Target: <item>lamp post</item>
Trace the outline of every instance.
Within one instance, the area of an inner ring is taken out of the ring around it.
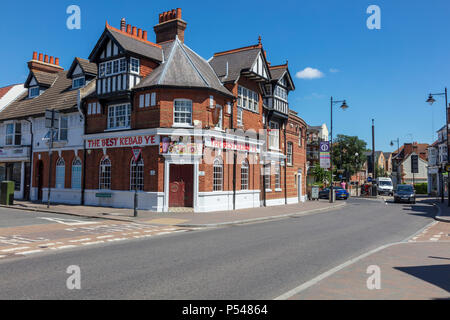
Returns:
[[[430,94],[428,99],[429,100],[425,101],[431,105],[433,105],[436,101],[433,96],[444,96],[445,98],[446,126],[447,134],[446,138],[447,144],[447,152],[446,163],[448,167],[449,161],[449,149],[450,151],[449,144],[449,128],[448,109],[448,105],[449,107],[448,100],[448,96],[447,89],[446,87],[444,93],[442,93]],[[450,208],[450,178],[448,175],[447,179],[447,183],[448,187],[447,186],[448,192],[448,205]],[[446,193],[443,187],[442,194]]]
[[[340,108],[344,111],[349,108],[346,103],[346,100],[337,101],[333,100],[333,97],[331,97],[331,133],[330,154],[330,158],[331,176],[330,197],[330,203],[334,203],[334,193],[333,184],[334,180],[333,175],[333,163],[332,158],[333,150],[332,152],[333,144],[333,105],[335,104],[342,103],[341,107]]]
[[[396,167],[396,171],[397,179],[396,181],[397,185],[402,183],[401,182],[399,169],[399,163],[398,156],[400,152],[400,140],[398,137],[397,140],[392,140],[390,144],[392,148],[394,146],[394,142],[397,142],[397,152],[398,152],[396,156],[397,156],[396,163],[397,163]]]

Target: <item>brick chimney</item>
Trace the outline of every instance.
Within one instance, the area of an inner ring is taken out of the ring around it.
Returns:
[[[50,73],[57,73],[64,70],[60,65],[59,67],[59,58],[54,58],[56,57],[50,56],[50,57],[46,54],[41,53],[33,52],[32,60],[28,61],[28,66],[30,71],[36,71]]]
[[[156,36],[156,43],[160,43],[168,41],[175,40],[177,35],[181,42],[184,42],[184,33],[187,26],[186,22],[182,20],[182,10],[180,8],[172,10],[159,14],[159,24],[154,27],[154,29]]]

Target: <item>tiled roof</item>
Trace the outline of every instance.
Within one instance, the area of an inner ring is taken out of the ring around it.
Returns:
[[[254,62],[258,55],[261,51],[261,47],[257,46],[252,46],[239,51],[235,50],[229,51],[229,53],[219,53],[215,54],[213,58],[209,62],[215,72],[222,82],[226,82],[235,81],[240,77],[242,70],[246,70],[252,67]],[[228,76],[227,73],[227,62],[228,64]]]
[[[207,61],[202,58],[183,43],[177,39],[173,41],[162,44],[164,53],[165,61],[137,86],[135,88],[141,88],[157,86],[200,88],[209,88],[230,96],[232,95],[222,84]]]
[[[19,98],[9,105],[2,111],[0,113],[0,120],[5,120],[30,116],[44,114],[46,109],[67,110],[76,107],[77,103],[77,90],[71,90],[72,84],[72,80],[67,77],[67,71],[61,71],[54,75],[56,80],[53,85],[53,86],[46,90],[39,96],[32,99],[28,99],[28,93],[22,94]]]
[[[11,85],[9,86],[5,86],[7,87],[0,88],[0,99],[8,93],[15,85]]]
[[[51,73],[36,71],[32,71],[31,73],[35,78],[38,83],[42,85],[51,86],[54,82],[58,75],[56,74],[58,73]]]
[[[98,70],[97,65],[96,63],[93,63],[88,60],[80,58],[77,57],[76,59],[83,71],[90,74],[97,75]]]

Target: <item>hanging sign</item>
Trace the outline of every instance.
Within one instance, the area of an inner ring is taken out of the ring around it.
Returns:
[[[328,169],[331,168],[331,164],[330,147],[330,143],[328,142],[321,142],[320,145],[320,167],[324,169]]]

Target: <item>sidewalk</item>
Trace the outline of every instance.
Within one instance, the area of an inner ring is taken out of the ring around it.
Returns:
[[[392,244],[375,250],[335,268],[295,289],[286,298],[293,300],[413,300],[450,299],[450,238],[450,223],[438,221],[448,219],[450,211],[446,203],[442,204],[432,199],[426,199],[435,203],[440,208],[440,215],[437,220],[407,242]],[[379,266],[381,289],[368,289],[368,279],[373,275],[373,271],[368,273],[369,266]]]
[[[14,206],[0,206],[1,207],[31,211],[44,212],[69,215],[82,217],[106,219],[120,221],[164,225],[173,225],[183,227],[213,227],[243,223],[277,219],[289,216],[300,215],[306,215],[343,207],[347,203],[341,201],[331,204],[327,200],[309,201],[304,203],[272,207],[246,209],[233,211],[226,211],[202,213],[184,212],[159,213],[155,212],[138,210],[138,217],[133,217],[133,209],[122,209],[99,207],[62,205],[51,205],[49,210],[46,204],[42,204],[23,201],[15,201]]]

